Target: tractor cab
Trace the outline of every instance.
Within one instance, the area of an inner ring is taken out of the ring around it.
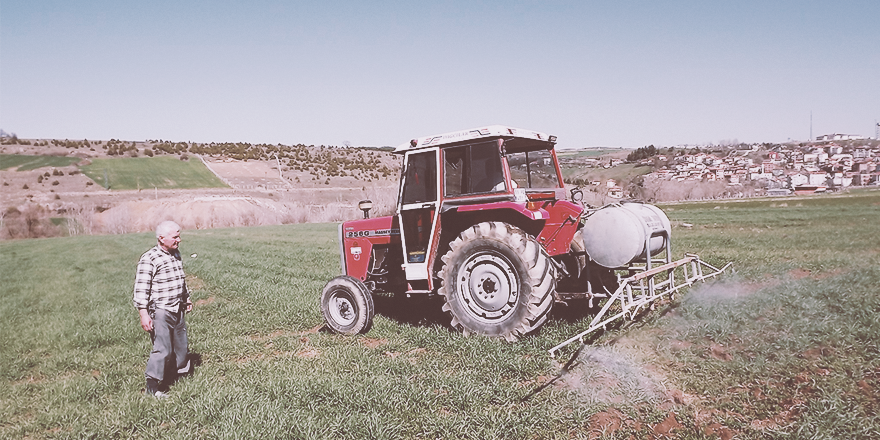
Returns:
[[[472,224],[476,217],[486,217],[491,210],[498,220],[515,220],[516,216],[525,215],[518,223],[544,219],[533,201],[555,201],[565,194],[560,172],[553,147],[557,138],[541,133],[500,126],[482,128],[415,139],[397,148],[395,152],[404,155],[404,166],[400,185],[397,215],[401,234],[403,265],[410,292],[431,292],[436,288],[434,277],[438,256],[445,254],[446,242]],[[578,208],[571,206],[571,213],[576,215]]]

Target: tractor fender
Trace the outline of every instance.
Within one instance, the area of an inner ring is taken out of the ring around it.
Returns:
[[[499,220],[517,226],[532,235],[544,248],[550,256],[565,254],[569,252],[572,238],[577,230],[579,218],[582,208],[570,202],[562,200],[549,200],[538,202],[524,202],[506,201],[491,203],[456,206],[455,211],[459,214],[477,214],[475,221]],[[504,211],[504,215],[491,215],[496,212],[500,213]],[[461,229],[469,225],[462,225]]]
[[[521,202],[506,201],[502,202],[458,206],[456,211],[461,212],[484,211],[490,210],[507,209],[511,209],[532,220],[546,220],[550,216],[547,210],[540,208],[533,210],[529,209],[526,202]]]

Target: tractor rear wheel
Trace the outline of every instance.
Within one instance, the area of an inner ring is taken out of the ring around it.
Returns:
[[[444,266],[439,275],[441,283],[438,293],[446,299],[442,309],[451,315],[451,326],[467,334],[471,333],[502,337],[511,342],[538,329],[546,320],[553,303],[556,273],[548,255],[536,240],[520,229],[502,222],[483,222],[465,230],[450,245],[450,249],[442,258]]]
[[[368,288],[359,280],[350,276],[344,275],[330,280],[323,289],[320,301],[320,307],[325,320],[329,326],[334,332],[349,335],[365,333],[371,328],[374,315],[374,305],[372,296]]]

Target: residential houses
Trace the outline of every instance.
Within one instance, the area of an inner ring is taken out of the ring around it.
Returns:
[[[830,143],[826,145],[815,145],[796,147],[778,145],[768,151],[761,151],[760,159],[756,159],[755,149],[739,151],[722,157],[706,152],[676,156],[669,164],[651,173],[654,178],[678,181],[724,181],[731,185],[751,185],[764,189],[768,195],[835,190],[852,186],[880,185],[880,149],[865,147],[851,147]]]

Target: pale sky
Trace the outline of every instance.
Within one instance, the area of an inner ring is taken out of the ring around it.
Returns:
[[[395,146],[417,137],[498,123],[558,135],[559,147],[672,145],[717,143],[734,139],[744,142],[781,142],[808,139],[812,123],[813,136],[836,132],[874,137],[874,123],[880,120],[880,1],[709,1],[341,1],[137,1],[1,0],[0,5],[0,128],[23,138],[165,140],[203,142],[232,142],[372,146]]]

